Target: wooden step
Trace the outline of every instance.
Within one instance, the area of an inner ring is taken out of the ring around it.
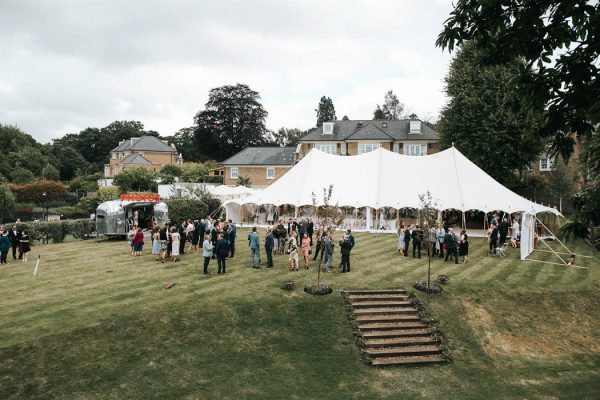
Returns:
[[[347,293],[351,295],[366,294],[403,294],[407,295],[408,294],[406,290],[402,289],[352,289],[354,290],[350,290],[344,291]]]
[[[353,302],[352,305],[353,308],[358,308],[379,307],[401,307],[410,308],[414,305],[409,301],[391,301],[365,301]]]
[[[390,347],[378,348],[370,348],[364,349],[365,353],[372,357],[392,357],[397,356],[420,355],[441,354],[441,349],[436,345],[415,345],[411,346],[409,345],[407,346]]]
[[[419,312],[413,308],[389,307],[380,307],[378,308],[360,308],[353,310],[353,314],[357,316],[361,315],[370,314],[378,315],[401,314],[416,314]]]
[[[382,315],[369,314],[365,315],[360,315],[356,317],[356,321],[360,324],[360,323],[391,322],[398,322],[409,321],[414,322],[421,321],[420,317],[417,315],[395,314],[393,315]]]
[[[351,302],[354,303],[362,301],[408,301],[408,295],[398,294],[361,294],[359,295],[351,295],[348,297]]]
[[[420,328],[426,328],[429,326],[423,322],[403,322],[381,323],[363,323],[365,322],[359,324],[358,328],[362,331],[372,331],[395,330],[411,329]]]
[[[384,338],[369,339],[364,342],[366,348],[376,348],[395,347],[420,345],[434,345],[438,343],[437,339],[430,336],[419,336],[415,337],[406,337]]]
[[[412,337],[418,337],[429,336],[433,333],[428,329],[415,328],[417,329],[406,328],[408,329],[394,330],[382,330],[380,331],[376,330],[364,332],[362,335],[364,339],[380,339],[389,338]]]
[[[447,363],[444,357],[437,355],[427,355],[425,356],[415,356],[393,357],[379,357],[372,360],[372,366],[379,366],[383,367],[388,366],[413,366],[433,364],[442,363]]]

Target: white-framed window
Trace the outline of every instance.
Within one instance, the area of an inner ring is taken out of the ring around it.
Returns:
[[[319,150],[329,154],[336,154],[336,145],[334,144],[319,144],[315,147]]]
[[[358,154],[362,154],[370,152],[375,150],[379,148],[379,143],[359,143],[358,148]]]
[[[427,145],[425,144],[404,144],[403,149],[404,149],[404,153],[405,155],[414,156],[422,156],[427,155]]]
[[[414,134],[420,134],[421,132],[421,121],[415,120],[417,121],[410,121],[410,129],[409,133]]]
[[[238,179],[238,168],[236,167],[231,167],[230,170],[230,179]]]
[[[323,124],[323,134],[326,135],[328,134],[331,135],[333,134],[334,123],[332,122],[326,122],[324,123]]]
[[[346,155],[347,153],[347,147],[346,143],[341,143],[340,146],[340,154],[342,155]]]
[[[267,167],[266,170],[266,178],[269,179],[275,179],[275,168],[273,167]]]
[[[393,152],[398,153],[399,151],[399,144],[397,143],[393,143]]]
[[[553,171],[555,168],[555,161],[554,157],[550,157],[547,153],[540,158],[539,165],[540,172],[541,171]]]

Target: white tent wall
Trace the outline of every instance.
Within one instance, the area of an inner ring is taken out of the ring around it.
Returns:
[[[535,239],[535,233],[534,235],[536,224],[536,214],[532,212],[526,212],[522,214],[521,225],[520,250],[520,259],[523,260],[532,253],[534,249]]]
[[[325,204],[323,192],[333,185],[332,195],[327,204],[335,206],[366,207],[376,210],[384,207],[399,208],[420,208],[419,195],[430,192],[438,210],[455,209],[461,211],[477,210],[487,212],[499,210],[509,213],[531,211],[536,212],[549,212],[560,215],[557,210],[534,203],[511,191],[496,181],[453,147],[438,153],[419,157],[397,154],[381,148],[365,154],[354,156],[335,156],[314,149],[279,179],[259,193],[231,201],[239,204],[312,206],[321,206]],[[367,212],[367,226],[375,227],[371,213]],[[401,180],[409,172],[415,179]]]

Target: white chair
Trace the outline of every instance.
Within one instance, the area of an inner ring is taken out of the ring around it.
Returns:
[[[496,255],[502,257],[506,257],[506,251],[508,247],[508,242],[505,242],[502,246],[497,248],[496,251]]]

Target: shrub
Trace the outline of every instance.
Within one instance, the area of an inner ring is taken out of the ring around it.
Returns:
[[[108,187],[103,187],[99,188],[97,193],[96,200],[97,198],[97,203],[106,202],[104,201],[114,200],[118,199],[121,193],[120,189],[118,187],[114,186],[110,186]]]
[[[79,219],[81,220],[69,221],[69,232],[74,238],[79,239],[84,239],[90,236],[93,232],[95,228],[94,222],[87,219]]]
[[[208,172],[208,168],[204,164],[198,163],[184,163],[181,169],[183,173],[180,175],[182,182],[201,182]]]
[[[206,175],[202,179],[204,183],[218,183],[223,184],[223,176],[210,175]]]
[[[118,186],[122,192],[135,191],[146,191],[155,192],[157,189],[156,174],[143,167],[135,167],[133,168],[127,169],[115,176],[113,181],[114,185]]]
[[[50,214],[54,214],[61,215],[65,219],[70,219],[85,218],[88,214],[85,209],[74,206],[60,206],[62,207],[57,207],[50,210],[49,211]]]
[[[165,201],[168,207],[169,217],[170,221],[177,223],[184,219],[200,219],[206,217],[208,208],[205,202],[199,200],[181,199],[170,199]]]
[[[67,194],[67,191],[64,185],[60,182],[48,180],[39,180],[20,185],[16,184],[10,184],[9,187],[18,202],[25,202],[29,201],[39,203],[43,201],[56,200],[63,200]],[[43,193],[47,193],[44,199]]]

